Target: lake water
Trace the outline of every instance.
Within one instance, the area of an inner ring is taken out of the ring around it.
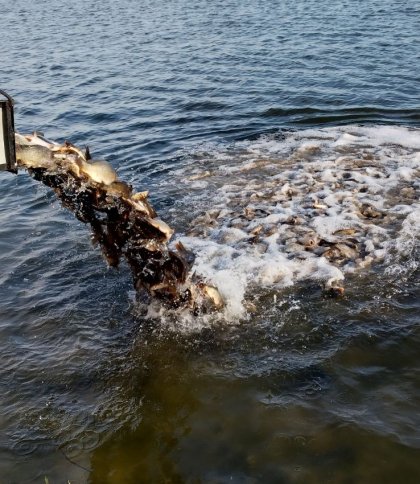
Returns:
[[[262,482],[267,483],[420,483],[419,271],[420,59],[420,6],[416,0],[328,1],[324,0],[264,1],[88,1],[1,2],[0,29],[2,40],[0,86],[16,98],[15,127],[20,133],[42,130],[48,138],[90,146],[93,153],[110,161],[121,176],[138,190],[150,190],[150,198],[160,217],[176,228],[180,238],[197,253],[197,270],[219,285],[228,306],[222,315],[204,318],[153,312],[135,303],[128,267],[108,270],[99,250],[91,245],[88,228],[66,211],[49,191],[25,174],[0,173],[0,385],[0,483]],[[259,216],[282,228],[282,218],[305,202],[308,188],[313,186],[327,212],[311,213],[304,223],[321,230],[346,228],[342,217],[353,220],[372,263],[330,266],[307,254],[296,260],[287,251],[292,235],[283,243],[244,245],[239,220],[249,200],[258,200]],[[344,278],[345,296],[327,299],[319,287],[330,277]],[[348,215],[367,200],[384,216],[370,221]],[[284,204],[274,196],[287,185],[294,198]],[[216,227],[204,215],[213,208],[220,214]]]

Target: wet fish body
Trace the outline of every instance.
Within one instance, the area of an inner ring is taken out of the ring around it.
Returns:
[[[210,285],[190,271],[193,261],[191,254],[181,245],[175,246],[175,250],[170,250],[167,245],[174,232],[170,226],[159,218],[148,200],[148,192],[133,193],[131,186],[120,180],[112,166],[106,160],[91,160],[88,150],[82,150],[66,141],[63,145],[49,141],[37,133],[27,135],[15,134],[17,159],[20,166],[30,169],[36,178],[52,188],[66,207],[73,211],[80,220],[91,225],[94,242],[100,245],[104,256],[110,266],[117,267],[121,256],[125,257],[132,271],[134,285],[139,292],[145,290],[164,304],[176,308],[182,307],[188,308],[194,312],[222,308],[224,304],[218,289]]]

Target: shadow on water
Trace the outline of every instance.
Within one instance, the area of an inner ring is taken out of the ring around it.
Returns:
[[[309,107],[305,108],[270,108],[261,114],[263,118],[271,118],[276,119],[288,126],[304,127],[325,126],[341,126],[349,124],[379,124],[402,123],[408,126],[410,125],[417,126],[420,120],[420,113],[418,109],[386,109],[378,107],[362,106],[361,107],[343,108],[334,107],[334,109]]]
[[[141,395],[138,424],[125,426],[92,452],[89,483],[173,482],[332,482],[336,483],[417,482],[419,475],[416,459],[420,446],[417,434],[418,417],[413,397],[416,378],[411,364],[418,348],[420,333],[415,327],[415,308],[410,317],[399,318],[399,305],[413,303],[418,292],[407,289],[391,303],[385,295],[374,302],[355,287],[346,301],[320,302],[318,293],[307,288],[291,292],[282,303],[283,314],[266,306],[263,321],[245,323],[239,328],[214,329],[190,336],[159,334],[159,330],[140,332],[127,358],[130,362],[121,383],[129,396]],[[394,382],[402,378],[407,384],[400,389]],[[369,294],[369,286],[362,283],[363,289]],[[404,414],[397,409],[403,404]]]

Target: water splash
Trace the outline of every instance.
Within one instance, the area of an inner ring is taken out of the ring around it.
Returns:
[[[120,180],[110,164],[103,160],[92,161],[88,147],[85,152],[67,142],[62,145],[47,140],[38,134],[25,136],[16,133],[16,156],[19,165],[28,169],[35,179],[52,189],[65,207],[72,211],[79,220],[90,225],[94,242],[99,244],[109,265],[113,267],[117,267],[123,255],[132,271],[135,289],[143,296],[151,296],[171,308],[187,308],[194,313],[204,312],[220,308],[223,302],[217,289],[206,284],[204,280],[189,271],[194,256],[186,250],[180,242],[173,249],[169,249],[167,244],[174,231],[164,222],[158,218],[156,213],[148,201],[148,192],[133,193],[132,187]]]
[[[409,271],[417,266],[415,249],[418,239],[419,216],[420,130],[395,126],[381,126],[373,127],[348,126],[341,127],[279,132],[271,135],[227,145],[207,143],[183,154],[184,166],[170,175],[171,182],[183,188],[184,197],[172,211],[174,217],[188,206],[192,214],[184,224],[188,227],[180,240],[196,253],[195,270],[218,287],[226,303],[231,320],[244,315],[249,309],[248,302],[253,294],[261,294],[266,288],[279,290],[303,281],[312,281],[327,289],[341,288],[350,274],[370,274],[382,266],[381,276]]]

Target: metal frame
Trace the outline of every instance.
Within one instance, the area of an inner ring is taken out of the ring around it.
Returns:
[[[14,121],[14,99],[4,91],[0,89],[0,94],[6,98],[6,100],[0,99],[0,103],[2,116],[4,148],[6,161],[6,165],[4,169],[13,173],[17,173],[15,144]]]

